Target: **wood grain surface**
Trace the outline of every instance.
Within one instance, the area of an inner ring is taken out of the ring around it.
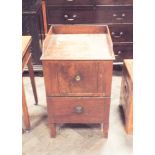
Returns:
[[[32,38],[31,36],[22,36],[22,57],[23,57],[27,50],[31,42]]]

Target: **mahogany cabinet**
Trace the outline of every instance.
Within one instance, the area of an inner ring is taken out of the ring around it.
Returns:
[[[123,108],[123,110],[125,118],[125,129],[127,133],[128,134],[132,134],[133,130],[133,72],[132,74],[133,68],[133,60],[131,59],[125,59],[124,61],[123,68],[123,72],[121,88],[120,103]]]
[[[77,26],[69,25],[58,25],[50,28],[45,40],[43,48],[43,53],[41,58],[43,66],[43,70],[45,85],[47,102],[48,116],[48,121],[51,132],[51,136],[54,137],[56,136],[56,125],[59,123],[99,123],[103,124],[103,129],[104,137],[108,137],[109,121],[110,100],[111,96],[112,68],[113,61],[115,58],[113,51],[113,46],[112,41],[109,30],[107,26],[103,26],[83,25],[84,26],[76,25]]]
[[[114,47],[114,51],[116,58],[114,62],[116,62],[113,64],[123,64],[123,59],[126,59],[133,58],[133,1],[131,0],[44,0],[46,1],[47,19],[48,29],[51,25],[60,24],[68,24],[66,25],[75,24],[89,24],[108,25],[109,27],[113,42]]]

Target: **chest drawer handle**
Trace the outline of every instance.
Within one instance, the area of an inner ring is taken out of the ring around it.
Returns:
[[[118,15],[114,13],[113,16],[114,17],[116,17],[115,19],[118,20],[123,20],[124,18],[123,17],[127,16],[125,15],[127,14],[123,13],[122,12],[121,17],[117,17],[118,16]]]
[[[73,2],[75,0],[65,0],[68,2]]]
[[[66,14],[65,13],[64,18],[69,21],[74,21],[76,19],[77,15],[75,14],[73,14],[71,18],[68,17],[70,16]]]
[[[78,106],[74,107],[74,113],[79,114],[83,113],[84,112],[84,108],[81,106]]]
[[[75,78],[76,81],[80,81],[81,79],[80,75],[76,75]]]
[[[119,33],[119,35],[116,35],[115,32],[113,32],[111,33],[114,38],[121,38],[124,33],[122,32]]]

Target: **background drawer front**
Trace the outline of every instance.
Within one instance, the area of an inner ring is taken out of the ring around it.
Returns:
[[[97,5],[109,5],[107,4],[116,5],[122,5],[133,4],[133,0],[94,0],[94,3]]]
[[[48,24],[78,24],[82,23],[85,24],[92,23],[94,18],[93,17],[94,15],[91,7],[86,7],[82,8],[74,7],[76,8],[72,7],[71,8],[63,7],[64,8],[57,7],[49,7],[47,8],[48,20]]]
[[[110,96],[111,92],[111,87],[112,67],[112,61],[99,62],[91,61],[62,61],[57,62],[43,61],[43,66],[44,74],[46,89],[47,96]]]
[[[111,23],[131,23],[133,22],[132,7],[133,6],[97,6],[95,10],[96,10],[94,14],[95,14],[95,19],[94,19],[96,23],[108,23],[106,24]]]
[[[131,44],[114,44],[113,47],[114,52],[116,60],[115,58],[115,62],[123,62],[124,59],[132,59],[133,57],[133,45]]]
[[[47,5],[63,5],[61,6],[68,5],[91,5],[92,4],[92,0],[46,0]]]
[[[105,98],[107,99],[102,98],[98,98],[90,97],[92,98],[82,97],[62,97],[64,98],[58,97],[53,97],[49,98],[48,96],[47,100],[48,104],[48,113],[49,123],[56,123],[54,122],[61,123],[99,123],[103,122],[105,115],[108,111],[110,104],[110,98]]]
[[[132,42],[133,40],[133,25],[131,24],[125,24],[119,25],[121,24],[116,24],[115,25],[111,25],[107,26],[109,27],[113,43],[114,42]]]

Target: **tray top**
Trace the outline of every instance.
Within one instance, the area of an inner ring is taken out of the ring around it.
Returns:
[[[112,46],[109,45],[108,34],[104,33],[99,33],[101,34],[52,34],[49,39],[48,42],[48,44],[45,50],[43,50],[43,54],[41,58],[43,60],[113,60],[114,58],[113,49],[112,51]]]

